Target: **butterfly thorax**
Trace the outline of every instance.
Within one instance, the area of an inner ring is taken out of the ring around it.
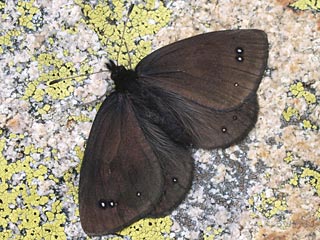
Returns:
[[[124,92],[122,93],[129,92],[134,92],[137,87],[138,84],[136,80],[137,79],[137,75],[135,71],[131,70],[127,70],[124,66],[119,66],[115,65],[115,63],[111,61],[110,64],[107,64],[108,69],[111,71],[111,78],[114,82],[115,84],[115,88],[117,92]]]

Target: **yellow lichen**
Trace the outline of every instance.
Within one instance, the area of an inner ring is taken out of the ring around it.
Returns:
[[[300,10],[315,10],[320,11],[320,2],[316,0],[298,0],[288,5],[295,9]]]
[[[299,182],[299,175],[295,173],[293,178],[290,179],[289,182],[292,186],[298,186]]]
[[[292,119],[291,118],[295,116],[297,119],[301,119],[300,118],[298,110],[291,107],[288,107],[287,109],[283,111],[282,115],[285,120],[286,121],[288,122]]]
[[[91,120],[88,116],[84,115],[78,115],[80,116],[71,115],[73,116],[69,116],[68,119],[69,120],[73,120],[79,122],[87,122]]]
[[[69,192],[72,196],[73,200],[75,204],[79,204],[78,201],[78,190],[77,186],[74,185],[72,180],[74,176],[71,171],[70,172],[66,172],[63,177],[65,183],[68,189],[68,194]]]
[[[304,178],[308,179],[309,184],[314,187],[316,192],[319,197],[320,195],[320,173],[318,171],[308,168],[303,168],[303,171],[301,175],[301,178]]]
[[[114,1],[112,7],[104,2],[100,2],[94,7],[88,4],[84,1],[77,0],[76,2],[83,10],[86,17],[85,23],[96,32],[100,40],[101,44],[105,45],[110,58],[127,67],[134,67],[139,61],[143,57],[150,53],[151,49],[151,41],[142,40],[143,36],[151,35],[157,32],[169,22],[171,11],[164,6],[162,2],[159,2],[157,8],[155,1],[146,1],[143,3],[135,5],[129,16],[126,12],[128,11],[128,5],[126,5],[121,1]],[[127,21],[123,21],[123,17],[128,17]],[[125,25],[126,27],[126,31],[124,31]]]
[[[75,150],[76,154],[79,159],[83,159],[84,153],[79,146],[76,146],[74,150]],[[80,172],[80,166],[82,165],[78,165],[77,171]]]
[[[316,216],[320,221],[320,207],[319,207],[316,212]]]
[[[286,163],[290,164],[289,163],[293,161],[293,155],[291,151],[290,151],[286,153],[286,157],[283,159]]]
[[[302,94],[302,93],[304,90],[303,84],[301,82],[297,82],[299,83],[293,84],[291,85],[290,88],[291,93],[296,96],[300,97]]]
[[[2,48],[6,47],[7,50],[13,50],[13,39],[20,35],[21,33],[22,32],[16,29],[14,30],[10,30],[5,34],[0,36],[0,54],[4,53],[4,49]]]
[[[264,215],[265,217],[270,218],[280,214],[286,210],[287,210],[287,206],[286,199],[283,197],[277,196],[275,190],[268,189],[269,194],[267,196],[266,191],[261,192],[260,194],[256,194],[252,196],[249,200],[249,203],[253,210],[257,211]]]
[[[220,235],[223,231],[223,230],[224,229],[220,228],[215,229],[211,227],[207,227],[204,232],[203,239],[206,240],[214,240],[216,236]]]
[[[131,225],[120,232],[118,233],[122,235],[130,236],[132,240],[152,239],[156,239],[160,240],[162,239],[166,239],[163,234],[167,234],[170,233],[170,229],[173,223],[170,217],[166,217],[162,218],[158,218],[154,219],[149,218],[143,219]]]
[[[304,128],[306,129],[310,129],[315,130],[318,128],[316,125],[312,124],[310,120],[303,120],[303,124],[302,122]]]
[[[33,21],[34,16],[40,13],[40,9],[37,7],[33,6],[35,0],[32,0],[28,1],[18,1],[17,6],[16,8],[20,15],[18,21],[20,26],[26,27],[27,28],[31,30],[35,30],[36,29],[36,25]]]
[[[21,159],[16,159],[12,162],[8,162],[3,154],[3,151],[6,147],[6,142],[4,139],[0,139],[0,163],[2,167],[0,169],[0,196],[0,207],[3,211],[0,211],[0,224],[5,230],[1,232],[1,237],[8,236],[10,237],[3,239],[9,239],[14,238],[15,234],[11,229],[6,229],[8,222],[15,223],[20,233],[24,231],[24,239],[50,239],[49,236],[45,238],[43,228],[48,225],[52,229],[51,233],[58,232],[62,238],[60,239],[65,239],[65,235],[63,225],[65,222],[65,215],[62,210],[62,208],[52,207],[52,211],[48,211],[52,203],[50,203],[55,196],[53,195],[39,195],[36,182],[46,182],[46,175],[48,171],[47,167],[43,165],[39,165],[35,168],[31,167],[37,163],[32,157],[32,154],[39,154],[43,152],[43,149],[30,145],[24,146],[24,157]],[[46,208],[46,213],[52,217],[44,224],[39,215]],[[25,176],[23,181],[18,184],[14,184],[13,177],[16,175]],[[10,134],[12,142],[18,139],[22,139],[23,134]]]
[[[71,95],[74,90],[74,81],[83,81],[84,77],[79,77],[75,73],[76,71],[74,63],[70,62],[66,62],[60,59],[54,54],[45,53],[38,55],[35,59],[38,63],[38,67],[40,72],[42,72],[39,78],[27,84],[24,95],[23,95],[22,99],[26,100],[31,98],[37,102],[41,102],[44,100],[45,96],[49,96],[52,100],[63,99]],[[85,63],[81,63],[80,70],[80,74],[87,74],[93,72],[93,68],[89,66]],[[47,114],[50,109],[50,105],[47,104],[37,110],[40,115]],[[49,84],[54,80],[62,79],[51,85]],[[38,87],[45,82],[48,85],[45,87]],[[44,72],[49,66],[52,70]],[[75,78],[70,78],[75,75]]]
[[[297,97],[303,97],[309,105],[310,104],[314,104],[316,101],[316,96],[313,94],[305,90],[305,89],[302,82],[297,82],[299,83],[293,84],[290,86],[290,90],[293,95]]]
[[[5,2],[6,4],[5,0],[4,2],[0,2],[0,10],[4,9],[6,5]]]
[[[308,104],[312,104],[316,103],[316,96],[313,94],[309,92],[305,91],[303,93],[303,97],[304,97]]]

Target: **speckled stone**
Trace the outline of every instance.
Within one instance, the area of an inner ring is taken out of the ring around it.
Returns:
[[[0,239],[11,239],[23,236],[27,239],[82,239],[87,238],[80,225],[78,205],[78,185],[80,164],[91,125],[99,105],[94,101],[111,92],[113,85],[105,66],[109,58],[128,65],[131,57],[133,67],[143,56],[167,44],[200,33],[218,30],[256,28],[266,31],[270,43],[268,68],[258,91],[260,110],[257,124],[243,142],[227,149],[216,149],[211,151],[195,150],[195,177],[191,191],[183,203],[167,217],[159,219],[147,219],[140,221],[121,232],[125,239],[277,239],[320,239],[320,138],[319,134],[320,118],[319,94],[320,90],[320,44],[319,3],[305,0],[289,1],[219,1],[195,0],[159,1],[147,0],[146,9],[128,21],[129,34],[122,34],[128,6],[124,1],[99,1],[103,4],[114,3],[118,35],[109,31],[111,25],[104,17],[108,8],[101,8],[101,12],[94,12],[92,8],[98,1],[63,0],[55,1],[19,1],[0,2],[0,89],[0,192]],[[65,78],[56,84],[50,85],[50,81]],[[102,239],[123,239],[118,236],[110,236]],[[160,17],[158,22],[147,20],[151,17]],[[88,22],[88,15],[95,16],[95,21]],[[97,31],[98,28],[105,30],[104,35]],[[140,39],[144,40],[135,45],[134,40]],[[89,73],[89,76],[70,78]],[[145,19],[146,27],[140,24]],[[130,59],[125,51],[130,50]],[[91,2],[91,7],[83,5]]]

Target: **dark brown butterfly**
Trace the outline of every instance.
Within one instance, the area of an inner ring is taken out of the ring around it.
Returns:
[[[115,91],[105,99],[95,118],[90,134],[81,168],[79,196],[81,225],[88,235],[102,235],[116,232],[146,216],[156,217],[166,215],[181,203],[190,189],[193,173],[193,161],[189,147],[209,149],[229,146],[243,139],[253,127],[257,119],[258,107],[256,92],[267,64],[268,52],[268,41],[265,32],[258,30],[230,30],[201,34],[166,46],[152,53],[140,61],[135,70],[127,70],[111,61],[107,66],[115,83]]]

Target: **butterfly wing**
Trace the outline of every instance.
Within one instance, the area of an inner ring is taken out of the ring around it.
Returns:
[[[166,152],[162,149],[155,151],[156,155],[161,159],[161,164],[163,172],[164,181],[164,185],[161,197],[159,203],[155,207],[148,215],[152,217],[157,217],[164,216],[168,214],[182,202],[185,198],[191,187],[192,182],[193,178],[193,171],[194,161],[190,154],[191,153],[181,146],[176,145],[175,143],[167,139],[167,144]]]
[[[165,216],[181,203],[189,191],[191,187],[193,176],[193,163],[194,161],[188,149],[172,141],[167,134],[163,131],[159,125],[153,123],[145,117],[150,110],[145,107],[147,104],[139,103],[141,104],[136,104],[134,109],[139,120],[140,126],[142,129],[160,163],[164,180],[164,184],[160,201],[148,215],[148,216],[153,217]]]
[[[138,122],[132,109],[130,101],[125,95],[117,93],[112,93],[105,101],[102,105],[97,114],[92,127],[81,167],[79,189],[80,218],[83,229],[89,235],[101,235],[115,232],[143,217],[151,211],[159,201],[163,190],[163,177],[161,167],[157,158],[139,126]]]
[[[268,42],[266,34],[260,30],[229,30],[202,34],[183,40],[174,43],[159,49],[146,57],[137,65],[136,70],[140,80],[174,93],[201,105],[217,110],[222,110],[229,109],[242,104],[244,100],[254,95],[258,87],[267,64],[268,52]]]
[[[195,147],[209,149],[221,147],[227,147],[244,139],[255,124],[257,119],[258,107],[257,99],[256,95],[253,95],[242,103],[236,107],[223,110],[216,110],[212,108],[200,105],[190,100],[170,92],[162,92],[161,95],[165,95],[162,104],[168,109],[173,112],[177,122],[181,124],[185,130],[185,132],[191,139],[190,143]],[[183,136],[180,138],[184,139],[187,138]]]
[[[115,232],[145,216],[156,217],[166,215],[178,205],[185,197],[191,186],[193,174],[193,160],[188,149],[173,142],[161,128],[140,116],[141,108],[133,104],[120,94],[114,93],[106,99],[98,112],[91,131],[81,169],[79,195],[81,224],[87,235],[100,235]],[[107,206],[101,208],[101,203]]]
[[[161,48],[144,58],[138,65],[136,69],[138,80],[162,100],[163,112],[170,111],[175,118],[175,122],[183,128],[191,140],[185,144],[192,144],[196,147],[207,148],[226,147],[243,139],[252,128],[257,120],[258,106],[256,92],[266,66],[268,54],[268,43],[266,34],[259,30],[231,30],[203,34],[180,41]],[[189,139],[181,135],[180,139]]]
[[[93,124],[81,169],[79,196],[81,225],[88,235],[101,235],[115,232],[145,216],[160,216],[166,214],[181,202],[190,188],[192,177],[192,159],[184,145],[172,139],[168,130],[168,124],[160,125],[146,119],[140,114],[141,106],[135,105],[125,94],[115,93],[108,97],[102,105]],[[162,99],[162,106],[157,113],[161,116],[170,113],[170,120],[175,119],[175,124],[180,124],[195,146],[209,148],[228,145],[242,138],[252,127],[256,121],[258,106],[255,94],[267,61],[267,39],[263,32],[256,30],[242,30],[204,34],[169,45],[149,55],[140,62],[136,69],[138,80],[151,90],[153,95]]]

